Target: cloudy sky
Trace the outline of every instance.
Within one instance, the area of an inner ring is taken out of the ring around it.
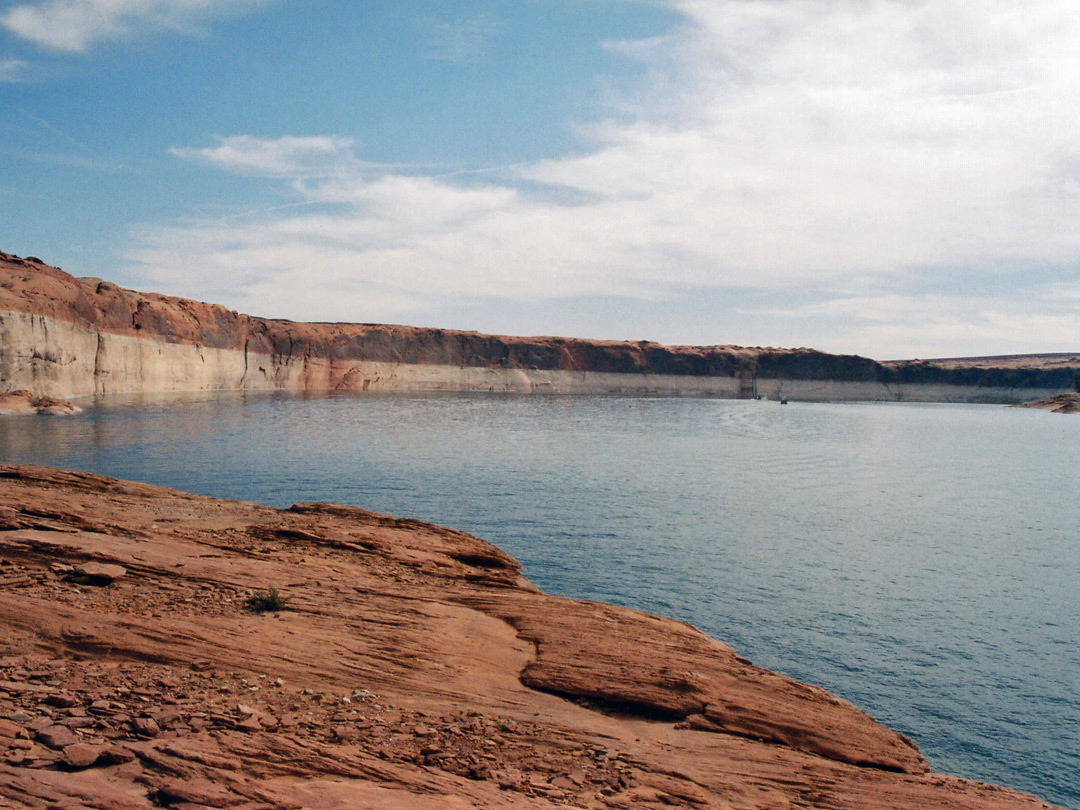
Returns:
[[[307,320],[379,321],[517,334],[556,334],[678,343],[807,346],[883,359],[1080,350],[1080,3],[1070,0],[377,0],[0,0],[0,248],[128,286],[218,302],[252,314]]]

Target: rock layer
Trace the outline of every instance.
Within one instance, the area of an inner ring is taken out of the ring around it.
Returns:
[[[839,698],[758,668],[688,625],[622,608],[543,595],[523,577],[516,560],[476,537],[423,523],[330,504],[301,504],[281,510],[46,468],[0,466],[0,806],[312,808],[656,808],[673,806],[711,808],[1045,808],[1039,800],[1008,790],[931,773],[913,744]],[[274,587],[286,609],[254,612],[249,596]],[[79,577],[85,571],[110,573],[104,579]]]
[[[106,393],[215,389],[394,391],[458,390],[579,393],[639,393],[813,399],[1018,402],[1080,389],[1080,355],[1033,358],[1029,363],[965,364],[917,361],[882,364],[866,358],[799,349],[723,346],[664,346],[650,342],[593,341],[550,337],[501,337],[469,332],[376,324],[309,324],[253,317],[210,304],[124,289],[99,279],[77,279],[34,258],[24,259],[0,252],[0,391],[26,387],[36,395],[67,397]]]

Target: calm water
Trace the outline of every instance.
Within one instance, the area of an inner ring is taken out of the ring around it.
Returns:
[[[1080,466],[1080,418],[988,406],[775,403],[686,399],[475,397],[295,397],[234,395],[139,403],[116,401],[73,418],[0,418],[0,460],[50,464],[277,505],[324,499],[433,521],[476,533],[515,554],[531,579],[548,591],[624,604],[690,621],[763,666],[827,687],[915,739],[935,769],[1016,787],[1080,810]]]

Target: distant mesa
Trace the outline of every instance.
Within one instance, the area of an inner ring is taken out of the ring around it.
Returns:
[[[478,391],[482,392],[696,396],[798,401],[852,400],[1017,403],[1080,391],[1080,354],[880,362],[854,355],[836,355],[805,348],[790,349],[734,346],[667,346],[647,341],[604,341],[557,337],[494,336],[476,332],[381,324],[303,323],[245,315],[218,305],[125,289],[97,278],[76,278],[33,257],[24,259],[0,251],[0,391],[28,390],[35,396],[62,399],[99,394],[207,390],[351,391],[360,392]]]

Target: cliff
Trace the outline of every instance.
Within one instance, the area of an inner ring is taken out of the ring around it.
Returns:
[[[282,510],[45,468],[0,466],[0,806],[144,810],[154,807],[307,808],[659,808],[663,807],[1032,810],[1048,806],[1016,792],[929,772],[914,744],[828,693],[761,669],[688,625],[617,607],[545,595],[524,579],[515,560],[474,536],[331,504],[301,504]]]
[[[124,289],[99,279],[78,279],[33,257],[24,259],[0,252],[0,390],[26,389],[39,396],[70,397],[100,393],[216,389],[397,391],[454,390],[583,393],[643,393],[803,399],[844,399],[1018,402],[1080,389],[1080,354],[1013,367],[963,366],[921,361],[885,365],[863,357],[828,354],[809,349],[665,346],[649,342],[595,341],[553,337],[499,337],[470,332],[377,324],[300,323],[249,316],[210,304]]]

